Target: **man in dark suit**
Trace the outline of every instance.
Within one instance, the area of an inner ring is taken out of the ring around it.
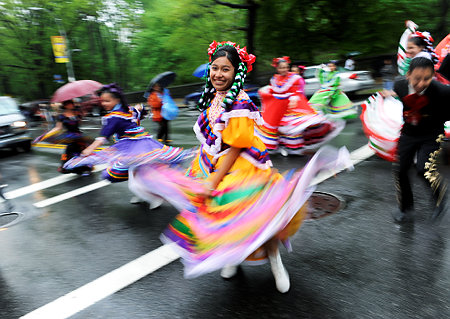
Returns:
[[[403,103],[403,115],[404,123],[398,145],[398,160],[394,170],[399,208],[393,215],[395,221],[401,223],[412,221],[413,201],[413,195],[408,172],[414,161],[414,157],[417,155],[416,167],[420,176],[425,179],[432,189],[436,207],[432,214],[432,220],[440,217],[445,210],[446,186],[436,169],[433,161],[437,155],[435,151],[439,150],[440,144],[437,140],[439,135],[443,133],[443,123],[450,119],[450,86],[444,85],[434,80],[434,66],[430,59],[424,58],[416,58],[411,61],[406,77],[396,81],[394,85],[394,91]]]

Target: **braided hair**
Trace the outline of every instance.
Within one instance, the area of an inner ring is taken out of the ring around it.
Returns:
[[[129,107],[122,90],[120,86],[116,83],[111,83],[106,85],[105,85],[96,92],[98,96],[99,96],[104,93],[108,93],[112,95],[115,98],[119,99],[121,104],[121,107],[123,111],[127,112],[129,111]]]
[[[431,59],[433,63],[434,64],[438,63],[439,58],[435,52],[433,45],[433,41],[434,41],[429,32],[426,31],[422,32],[416,31],[416,32],[412,34],[408,41],[414,43],[415,45],[423,48],[423,51],[428,53],[431,55]]]
[[[205,88],[197,105],[198,109],[202,111],[208,108],[215,95],[216,91],[211,81],[210,70],[211,65],[218,57],[227,57],[227,58],[233,66],[235,71],[235,75],[234,80],[221,105],[225,110],[229,111],[232,105],[239,93],[244,87],[244,83],[247,73],[247,66],[241,59],[235,47],[224,43],[223,45],[219,46],[212,56],[211,61],[208,65],[207,76]]]

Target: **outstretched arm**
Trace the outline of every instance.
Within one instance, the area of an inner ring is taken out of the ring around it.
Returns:
[[[206,184],[205,191],[202,195],[206,197],[211,195],[212,191],[216,189],[216,188],[223,178],[229,171],[234,164],[236,160],[239,156],[241,151],[241,148],[234,147],[230,147],[230,149],[221,163],[221,165],[215,174],[211,175],[208,179]]]
[[[97,137],[93,143],[92,143],[85,149],[81,152],[81,155],[86,156],[90,155],[95,149],[99,147],[105,143],[106,139],[105,137]]]

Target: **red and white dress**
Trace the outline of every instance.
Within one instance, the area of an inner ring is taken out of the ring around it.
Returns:
[[[270,85],[262,88],[258,91],[262,104],[262,110],[263,124],[257,127],[257,133],[269,150],[285,149],[288,154],[302,154],[305,150],[317,148],[327,141],[333,138],[342,130],[345,125],[345,121],[330,121],[319,111],[314,110],[309,104],[308,101],[302,92],[302,77],[290,71],[286,76],[275,74],[270,81]]]

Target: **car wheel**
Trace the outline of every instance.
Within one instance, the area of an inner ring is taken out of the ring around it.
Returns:
[[[31,140],[23,142],[20,145],[20,147],[24,150],[22,151],[29,152],[31,151]]]

